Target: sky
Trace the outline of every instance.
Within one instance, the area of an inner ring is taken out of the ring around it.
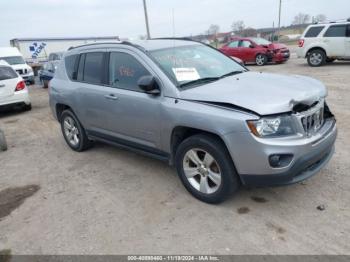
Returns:
[[[142,0],[9,0],[0,0],[0,46],[8,46],[11,38],[39,37],[73,37],[96,36],[116,36],[133,39],[146,34]],[[229,31],[233,22],[239,20],[243,20],[246,26],[257,28],[268,27],[278,23],[278,8],[279,0],[147,0],[151,37],[188,36],[203,33],[208,29],[211,24],[218,24],[222,32]],[[315,16],[319,14],[324,14],[330,19],[344,19],[350,17],[350,0],[282,0],[282,14],[281,25],[289,25],[296,14],[300,12]]]

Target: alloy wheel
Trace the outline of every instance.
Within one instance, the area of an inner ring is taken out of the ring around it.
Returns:
[[[183,169],[186,177],[191,186],[202,193],[207,194],[211,194],[216,192],[221,185],[222,177],[220,168],[217,162],[211,154],[202,149],[190,149],[185,155],[183,161]]]
[[[311,64],[316,66],[322,63],[323,59],[323,58],[322,54],[318,53],[312,53],[310,56],[310,60]]]
[[[265,63],[265,56],[261,55],[258,55],[256,58],[256,64],[260,66],[264,65]]]
[[[64,133],[68,142],[74,147],[78,145],[80,141],[80,137],[79,130],[75,121],[72,117],[68,116],[64,119],[63,125],[64,131]]]

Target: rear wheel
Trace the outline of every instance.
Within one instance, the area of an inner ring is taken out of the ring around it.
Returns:
[[[213,136],[207,135],[195,135],[184,140],[180,145],[176,153],[175,161],[178,174],[185,188],[196,198],[204,202],[214,204],[219,203],[225,200],[234,192],[238,190],[240,183],[231,158],[225,146],[222,141]]]
[[[27,105],[26,103],[23,107],[23,110],[26,111],[30,111],[32,109],[32,105],[30,104]]]
[[[308,64],[313,67],[318,67],[324,65],[326,61],[326,56],[325,52],[319,49],[315,49],[310,52],[307,58]]]
[[[256,64],[259,66],[264,66],[267,62],[268,59],[266,55],[262,54],[258,54],[256,57]]]
[[[7,149],[7,143],[5,137],[5,136],[2,130],[0,130],[0,151],[6,151]]]
[[[43,80],[43,88],[47,89],[48,87],[49,81],[47,80]]]
[[[85,130],[77,118],[71,110],[65,110],[62,114],[60,118],[61,120],[61,126],[62,132],[66,142],[69,146],[69,147],[75,151],[80,152],[85,150],[92,146],[92,142],[88,140]]]

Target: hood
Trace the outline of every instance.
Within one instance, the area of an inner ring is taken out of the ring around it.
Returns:
[[[269,49],[275,49],[273,50],[280,49],[288,49],[288,47],[286,45],[278,43],[272,43],[269,45]]]
[[[229,104],[243,108],[255,112],[260,115],[268,115],[293,111],[294,106],[298,104],[311,105],[322,98],[326,97],[327,91],[325,87],[320,81],[307,77],[294,75],[288,76],[267,73],[249,72],[230,77],[224,78],[218,81],[188,89],[180,92],[180,98],[183,99],[197,101]]]
[[[25,69],[30,69],[31,67],[29,65],[25,64],[17,64],[15,65],[11,65],[12,68],[16,70]]]

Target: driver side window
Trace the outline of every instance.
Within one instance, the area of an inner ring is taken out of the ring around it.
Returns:
[[[240,42],[240,47],[244,47],[249,48],[252,44],[250,41],[244,40]]]
[[[125,53],[117,52],[113,52],[110,54],[109,71],[109,83],[112,87],[117,88],[130,90],[132,91],[143,92],[138,86],[137,81],[143,76],[147,75],[151,75],[146,68],[131,55]]]

